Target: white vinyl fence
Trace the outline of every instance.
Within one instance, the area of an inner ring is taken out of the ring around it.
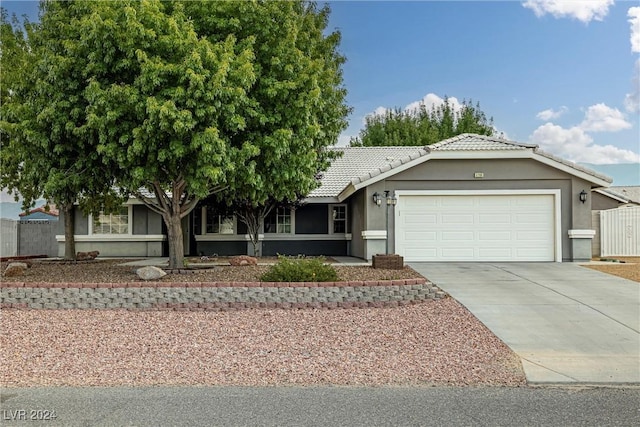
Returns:
[[[600,211],[600,230],[601,256],[640,256],[640,206],[630,206],[613,209]]]

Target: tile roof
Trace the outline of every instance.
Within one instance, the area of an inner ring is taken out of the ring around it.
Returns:
[[[640,203],[640,186],[613,186],[608,188],[602,190],[602,191],[613,195],[620,198],[624,199],[628,202]]]
[[[349,184],[356,185],[365,182],[381,174],[433,153],[444,152],[482,151],[486,152],[497,151],[511,151],[518,150],[531,152],[609,183],[612,182],[611,178],[594,171],[540,150],[537,145],[519,143],[500,138],[473,134],[462,134],[425,147],[406,146],[398,147],[342,147],[333,149],[343,153],[341,157],[333,161],[330,167],[322,174],[321,185],[309,194],[308,198],[329,197],[337,197]]]
[[[332,162],[329,168],[322,174],[321,185],[310,193],[307,197],[336,197],[350,182],[363,182],[400,164],[406,163],[428,153],[421,147],[402,146],[404,147],[346,147],[334,148],[335,151],[342,152],[342,156]]]
[[[27,212],[23,212],[19,214],[20,217],[24,217],[33,214],[37,213],[41,213],[52,216],[57,217],[59,216],[59,211],[54,203],[49,205],[49,210],[46,209],[46,205],[43,205],[30,210]]]
[[[536,148],[536,145],[523,144],[501,138],[465,133],[425,147],[429,151],[484,151],[507,150],[524,150]]]

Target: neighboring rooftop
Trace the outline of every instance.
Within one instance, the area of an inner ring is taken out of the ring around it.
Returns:
[[[612,187],[600,189],[600,192],[608,194],[625,201],[625,203],[635,203],[640,204],[640,186],[612,186]]]

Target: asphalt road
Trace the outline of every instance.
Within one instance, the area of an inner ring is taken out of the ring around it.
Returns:
[[[567,426],[625,426],[640,425],[640,388],[595,388],[574,386],[565,388],[433,387],[390,387],[368,388],[346,387],[276,387],[260,388],[238,387],[52,388],[21,388],[1,389],[0,425],[5,426],[57,425],[72,426],[399,426],[475,425],[484,426],[536,426],[540,425]],[[53,414],[55,419],[37,421]]]

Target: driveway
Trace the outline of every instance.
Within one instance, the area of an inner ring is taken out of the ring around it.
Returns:
[[[520,356],[529,383],[567,383],[612,384],[631,383],[640,384],[640,283],[612,276],[570,263],[409,263],[412,267],[460,302],[515,352]]]

